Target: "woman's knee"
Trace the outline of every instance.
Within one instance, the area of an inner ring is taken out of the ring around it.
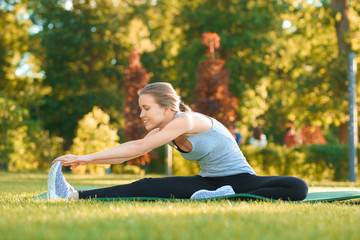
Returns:
[[[291,199],[294,200],[303,200],[307,197],[308,191],[308,187],[307,183],[303,180],[299,178],[295,178],[294,176],[292,183],[292,187],[294,192],[296,196],[294,197],[297,199]]]

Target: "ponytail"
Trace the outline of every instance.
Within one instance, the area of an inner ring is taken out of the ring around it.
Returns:
[[[189,106],[185,104],[181,101],[179,105],[179,108],[181,112],[191,112],[191,108]]]

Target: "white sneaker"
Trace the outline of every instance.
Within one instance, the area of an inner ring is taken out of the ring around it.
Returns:
[[[51,166],[48,177],[48,187],[47,198],[50,199],[66,199],[70,197],[71,192],[73,192],[74,188],[66,181],[61,171],[62,169],[62,164],[59,160]]]
[[[230,185],[226,185],[214,190],[206,190],[204,189],[196,191],[190,198],[191,199],[202,199],[218,197],[223,196],[231,195],[235,194],[234,190],[233,189]]]

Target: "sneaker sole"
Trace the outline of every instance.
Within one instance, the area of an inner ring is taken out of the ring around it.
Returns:
[[[47,185],[48,187],[47,198],[50,199],[58,199],[58,197],[56,194],[55,189],[56,191],[55,186],[56,174],[58,169],[61,164],[61,162],[57,161],[51,167],[49,172]]]
[[[203,189],[196,192],[189,198],[191,199],[206,199],[211,198],[224,196],[231,195],[235,194],[235,193],[232,187],[228,185],[226,185],[221,187],[216,190],[210,191],[212,190],[207,190]]]

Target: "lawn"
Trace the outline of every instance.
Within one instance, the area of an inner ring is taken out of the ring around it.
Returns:
[[[46,191],[46,174],[36,173],[16,173],[0,172],[0,239],[149,239],[298,239],[359,239],[360,233],[360,201],[346,201],[334,203],[301,203],[248,201],[230,201],[226,200],[202,202],[132,202],[126,201],[104,202],[91,200],[71,201],[57,201],[33,200],[32,198]],[[65,175],[69,182],[75,187],[90,186],[108,186],[130,182],[138,178],[131,176],[87,176]],[[343,190],[360,190],[360,184],[330,182],[310,184],[310,191]]]

